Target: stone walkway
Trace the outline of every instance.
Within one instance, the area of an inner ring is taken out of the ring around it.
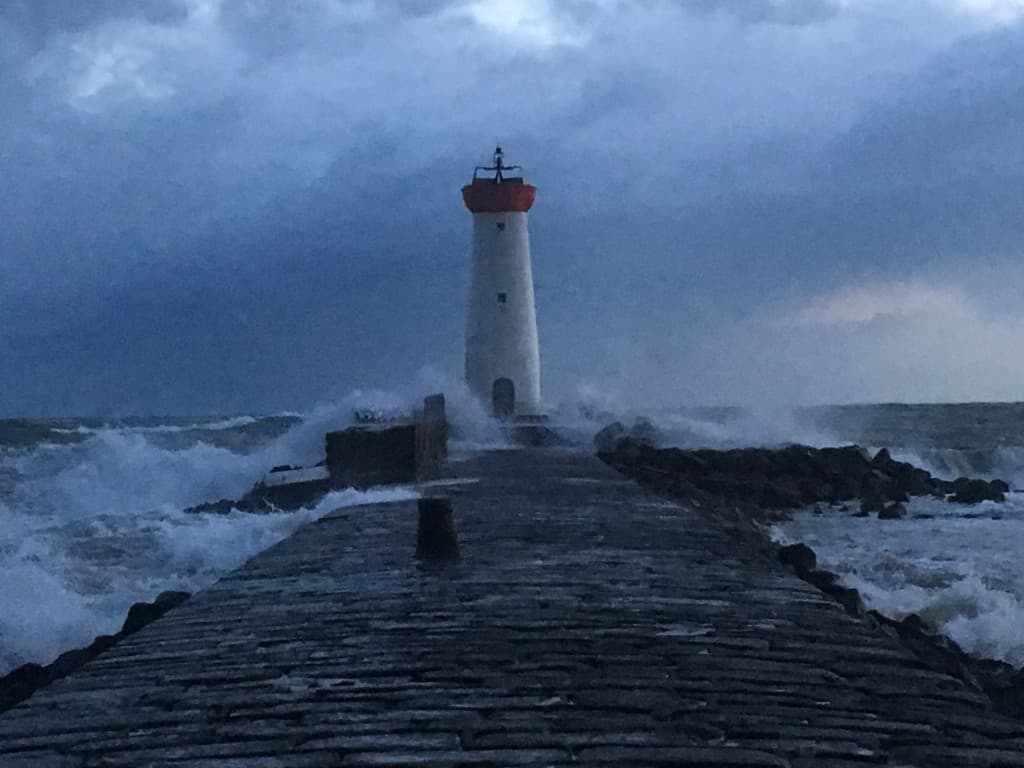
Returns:
[[[417,516],[415,502],[348,508],[310,525],[86,666],[0,718],[0,766],[277,768],[307,766],[825,766],[1024,766],[1024,725],[991,714],[984,700],[951,678],[927,670],[889,637],[855,618],[771,559],[761,537],[654,497],[590,457],[552,449],[493,452],[454,467],[465,483],[439,488],[453,497],[462,558],[455,566],[421,569],[414,560]]]

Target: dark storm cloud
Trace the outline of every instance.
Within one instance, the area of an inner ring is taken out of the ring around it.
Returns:
[[[896,96],[871,107],[847,132],[829,144],[813,165],[809,188],[820,207],[818,228],[831,227],[831,236],[839,249],[859,253],[858,260],[873,270],[898,271],[927,262],[936,268],[963,265],[965,260],[1019,251],[1024,239],[1024,225],[1015,213],[1024,203],[1024,150],[1019,141],[1019,127],[1024,115],[1024,30],[1015,28],[968,39],[935,59]]]
[[[840,3],[835,0],[677,0],[683,8],[702,13],[731,15],[745,23],[762,23],[800,26],[814,23],[834,17],[841,9]]]
[[[0,11],[0,20],[18,30],[26,39],[38,46],[52,34],[85,30],[98,23],[123,18],[137,18],[156,23],[182,21],[188,13],[184,0],[8,0]]]
[[[1020,175],[1024,158],[1017,129],[1024,117],[1024,34],[1017,28],[970,39],[934,59],[929,66],[913,83],[913,92],[869,110],[851,133],[837,144],[836,152],[849,159],[833,183],[896,186],[925,184],[930,187],[958,181],[964,177]]]
[[[0,95],[0,280],[0,409],[7,413],[294,408],[353,386],[407,381],[424,364],[459,370],[468,223],[457,189],[498,138],[542,189],[532,224],[548,393],[569,392],[582,378],[615,383],[639,396],[738,399],[755,397],[749,376],[728,376],[755,360],[765,365],[763,379],[796,398],[807,393],[792,371],[812,372],[819,358],[798,351],[806,330],[785,330],[785,344],[762,330],[811,299],[862,281],[906,280],[922,275],[965,281],[967,256],[995,265],[1019,248],[1023,153],[1016,140],[1024,81],[1019,27],[965,33],[963,18],[929,11],[842,9],[828,2],[653,2],[627,7],[609,3],[475,5],[408,2],[153,2],[15,4],[0,17],[0,39],[31,41],[1,48],[10,85]],[[872,338],[859,338],[849,349],[872,349]]]

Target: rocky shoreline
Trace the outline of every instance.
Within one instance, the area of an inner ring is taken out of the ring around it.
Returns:
[[[912,496],[931,496],[962,504],[1004,500],[1009,487],[1005,482],[966,478],[948,481],[933,477],[925,470],[896,460],[884,449],[872,458],[860,445],[818,449],[794,444],[776,449],[754,448],[729,450],[658,448],[653,444],[656,432],[648,422],[640,421],[630,429],[616,422],[594,437],[598,456],[606,463],[655,492],[722,517],[731,524],[740,522],[747,531],[756,530],[766,539],[765,524],[785,518],[790,511],[817,505],[859,516],[877,514],[878,520],[895,519],[907,514],[904,505]],[[913,614],[897,620],[866,608],[858,591],[840,584],[836,574],[818,568],[815,552],[803,543],[785,546],[772,545],[779,561],[793,569],[797,575],[840,603],[850,613],[898,640],[930,668],[949,674],[987,697],[996,711],[1024,721],[1024,669],[964,652],[956,643]]]
[[[139,602],[131,606],[120,631],[113,635],[99,635],[89,646],[64,652],[51,664],[26,663],[0,678],[0,712],[4,712],[32,696],[35,692],[72,673],[123,639],[133,634],[183,603],[190,597],[189,593],[174,591],[162,592],[153,602]]]

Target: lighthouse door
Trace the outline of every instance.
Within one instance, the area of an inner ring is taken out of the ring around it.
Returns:
[[[515,398],[515,390],[513,382],[507,378],[500,378],[494,381],[492,389],[492,395],[493,415],[498,418],[503,419],[508,419],[514,414]]]

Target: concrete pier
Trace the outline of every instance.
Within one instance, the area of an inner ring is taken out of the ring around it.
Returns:
[[[163,767],[532,766],[1024,766],[1024,724],[992,714],[985,698],[925,666],[895,640],[857,618],[774,561],[761,538],[744,527],[654,497],[589,456],[549,448],[488,453],[452,467],[461,484],[449,486],[461,559],[425,568],[416,558],[418,514],[415,502],[342,509],[292,536],[68,677],[0,717],[0,767]]]

